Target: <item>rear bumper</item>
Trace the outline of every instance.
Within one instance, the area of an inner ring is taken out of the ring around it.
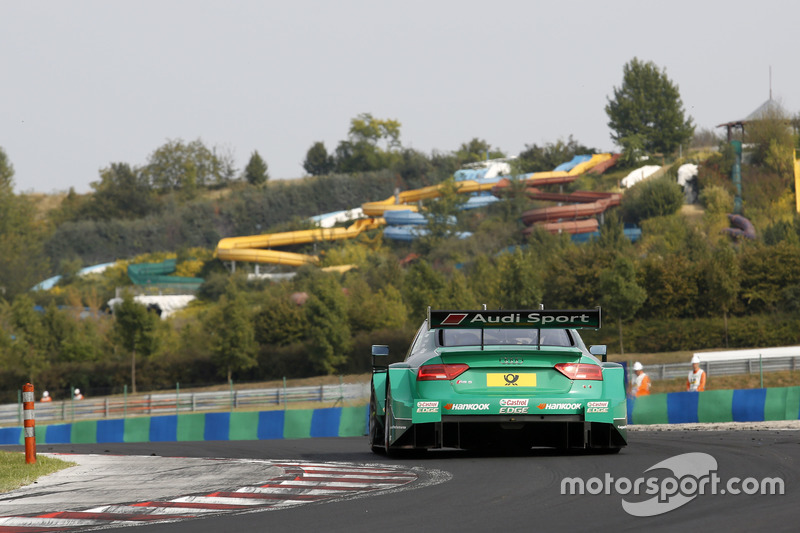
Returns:
[[[623,447],[627,444],[625,436],[614,424],[584,421],[582,415],[529,415],[519,416],[473,415],[443,416],[440,422],[412,424],[392,444],[392,448],[425,449],[458,448],[463,449],[490,448],[507,448],[524,449],[534,447],[550,447],[562,449],[610,449]]]

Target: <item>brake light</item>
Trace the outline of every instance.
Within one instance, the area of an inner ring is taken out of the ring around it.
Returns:
[[[568,378],[572,380],[596,380],[601,381],[603,380],[602,369],[600,366],[592,364],[570,363],[557,363],[554,368],[560,372]]]
[[[430,365],[424,365],[419,368],[417,375],[417,381],[440,380],[451,380],[462,374],[464,372],[470,368],[467,364],[432,364]]]

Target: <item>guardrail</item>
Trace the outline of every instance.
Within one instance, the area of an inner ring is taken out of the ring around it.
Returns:
[[[257,389],[205,392],[177,392],[91,399],[55,401],[46,403],[38,402],[34,405],[36,422],[59,421],[70,421],[84,419],[123,418],[138,416],[162,415],[197,412],[243,409],[262,409],[269,406],[279,406],[294,402],[326,402],[335,404],[348,400],[358,400],[369,397],[369,383],[359,383],[283,388]],[[22,424],[22,404],[0,404],[0,425]]]
[[[702,361],[699,366],[710,376],[716,376],[746,374],[765,372],[793,370],[800,369],[800,356],[788,356],[786,357],[752,358],[744,359],[712,361]],[[668,364],[643,365],[644,371],[652,380],[674,379],[680,377],[686,378],[692,366],[687,363],[672,363]]]

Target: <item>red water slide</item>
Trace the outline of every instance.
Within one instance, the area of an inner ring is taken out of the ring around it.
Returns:
[[[576,198],[569,198],[573,195],[563,195],[564,199],[559,201],[573,201],[586,202],[567,205],[533,209],[523,213],[521,219],[527,225],[542,222],[549,222],[565,219],[572,221],[593,216],[604,212],[609,208],[620,204],[622,194],[616,193],[595,193],[587,191],[578,191]],[[588,231],[594,231],[594,229],[583,231],[569,231],[579,227],[572,224],[567,224],[560,230],[572,233],[582,233]],[[586,203],[587,199],[594,197],[594,201]],[[558,232],[558,227],[552,232]],[[546,193],[533,193],[537,195]]]

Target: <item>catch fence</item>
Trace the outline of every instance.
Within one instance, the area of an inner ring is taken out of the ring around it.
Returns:
[[[67,422],[84,419],[122,418],[140,416],[182,414],[196,412],[270,409],[294,403],[305,402],[340,405],[347,401],[358,401],[369,397],[369,383],[356,383],[284,388],[256,389],[198,392],[181,392],[178,387],[175,392],[116,396],[93,399],[35,402],[35,418],[37,422]],[[22,403],[0,405],[0,426],[22,424]]]

